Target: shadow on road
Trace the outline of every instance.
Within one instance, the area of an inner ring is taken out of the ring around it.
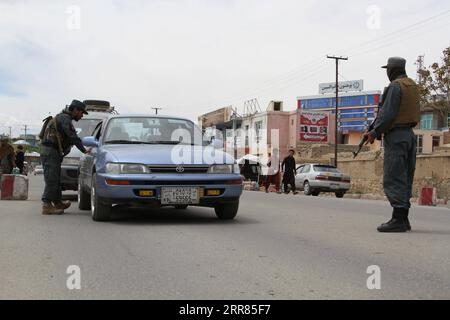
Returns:
[[[411,234],[416,234],[433,235],[441,235],[450,236],[450,230],[417,230],[413,229],[411,232]]]
[[[110,223],[129,225],[158,224],[182,224],[180,225],[187,224],[208,225],[215,224],[219,225],[252,224],[259,223],[259,221],[241,216],[238,214],[234,220],[219,220],[216,216],[213,208],[192,207],[182,210],[176,209],[172,207],[165,207],[161,208],[155,207],[138,207],[140,208],[117,205],[112,208],[112,216]],[[85,216],[90,218],[91,214],[90,211],[78,211],[76,212],[69,212],[67,213],[73,216]],[[76,202],[71,205],[76,208],[77,204]]]

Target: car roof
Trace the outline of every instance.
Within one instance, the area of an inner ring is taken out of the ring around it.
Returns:
[[[308,165],[315,166],[322,166],[336,168],[335,166],[327,164],[313,163],[302,163],[304,164],[300,164],[300,166]]]
[[[144,114],[122,114],[118,115],[111,115],[108,117],[109,119],[118,118],[140,117],[162,118],[162,119],[166,118],[179,120],[183,120],[191,122],[194,122],[191,120],[186,118],[174,116],[166,115],[145,114]]]
[[[97,119],[105,119],[112,115],[110,113],[102,112],[88,112],[88,115],[82,116],[84,117],[80,120],[86,119],[84,120]]]

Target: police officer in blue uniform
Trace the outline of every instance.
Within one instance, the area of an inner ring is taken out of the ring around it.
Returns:
[[[384,137],[384,170],[383,183],[384,191],[393,209],[391,220],[381,225],[376,229],[380,232],[404,232],[412,230],[409,220],[410,199],[412,195],[412,190],[416,161],[416,138],[412,129],[420,122],[420,93],[418,85],[406,75],[406,60],[399,57],[393,57],[388,59],[387,65],[381,68],[386,68],[388,77],[391,82],[383,99],[383,106],[372,131],[365,133],[369,143],[373,143],[374,139]]]

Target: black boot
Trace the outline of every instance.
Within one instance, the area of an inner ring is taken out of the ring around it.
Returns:
[[[406,217],[406,221],[405,221],[407,226],[407,230],[410,231],[411,231],[411,227],[410,222],[408,217]]]
[[[392,219],[390,221],[379,226],[377,229],[380,232],[405,232],[410,230],[407,221],[408,209],[400,208],[394,208],[393,215]]]
[[[399,208],[394,210],[393,216],[395,216],[401,219],[403,219],[407,227],[407,231],[411,231],[411,227],[410,222],[408,218],[409,214],[409,209],[407,208]]]

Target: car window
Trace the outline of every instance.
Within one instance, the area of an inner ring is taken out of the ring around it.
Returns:
[[[103,122],[100,122],[95,129],[93,133],[93,137],[94,136],[96,140],[100,140],[101,135],[102,123]]]
[[[302,172],[304,168],[304,166],[299,166],[296,171],[297,174],[303,173]]]
[[[302,173],[309,173],[310,171],[310,165],[305,165],[302,171]]]
[[[121,117],[112,119],[108,122],[105,134],[105,143],[125,143],[172,144],[202,144],[202,137],[200,129],[192,122],[188,120],[154,117]],[[197,139],[193,139],[195,135]]]
[[[324,165],[316,165],[312,167],[315,172],[326,172],[339,173],[339,170],[332,166]]]
[[[78,121],[73,121],[73,124],[79,137],[82,138],[92,135],[94,130],[98,124],[103,120],[99,119],[82,119],[77,122]]]

